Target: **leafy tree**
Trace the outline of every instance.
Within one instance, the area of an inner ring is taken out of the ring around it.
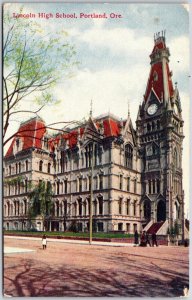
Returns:
[[[36,114],[41,110],[43,106],[49,103],[56,103],[51,92],[53,87],[58,81],[62,77],[63,80],[72,75],[71,73],[74,66],[78,63],[74,60],[76,52],[74,48],[67,40],[67,32],[63,31],[51,33],[47,33],[36,22],[21,18],[14,18],[8,14],[10,13],[4,6],[3,27],[3,58],[4,62],[3,69],[3,110],[4,115],[3,130],[3,144],[5,145],[9,140],[7,137],[7,132],[11,121],[13,121],[16,114],[29,113]],[[31,94],[35,100],[33,101],[34,109],[24,110],[22,108],[25,99],[28,99]],[[19,12],[22,13],[23,9]]]
[[[47,184],[43,181],[42,181],[29,193],[29,197],[31,201],[30,203],[29,212],[31,219],[36,217],[40,215],[43,221],[43,230],[45,230],[46,221],[50,218],[53,212],[53,200],[52,202],[53,193],[51,184]]]

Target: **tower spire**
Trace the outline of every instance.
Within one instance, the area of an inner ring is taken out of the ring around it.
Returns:
[[[170,55],[169,50],[166,45],[165,38],[165,30],[162,30],[162,31],[154,34],[154,46],[152,52],[150,56],[151,62],[151,68],[147,86],[145,94],[145,103],[150,96],[152,88],[154,90],[155,94],[160,102],[164,102],[163,101],[167,102],[169,98],[171,98],[172,97],[174,92],[173,87],[172,78],[171,80],[172,73],[169,69],[169,57]],[[162,92],[163,94],[163,100],[162,97]]]
[[[127,103],[128,105],[128,117],[130,117],[130,103],[129,98]]]
[[[93,102],[91,98],[90,107],[90,116],[92,119],[93,107]]]

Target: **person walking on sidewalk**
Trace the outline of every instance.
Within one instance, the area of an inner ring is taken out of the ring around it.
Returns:
[[[140,242],[140,246],[145,247],[146,245],[146,235],[144,230],[141,234]]]
[[[152,235],[152,245],[153,247],[155,243],[156,246],[158,246],[156,237],[156,233],[154,232]]]
[[[150,238],[149,240],[149,235],[150,234],[146,233],[146,245],[147,247],[148,243],[151,248]]]
[[[42,238],[42,243],[43,249],[46,249],[47,245],[47,241],[45,233]]]
[[[139,243],[139,235],[137,230],[135,230],[134,237],[134,244],[138,245]]]

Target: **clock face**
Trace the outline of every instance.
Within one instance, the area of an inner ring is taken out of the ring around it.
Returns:
[[[158,108],[157,104],[152,104],[148,107],[147,111],[149,115],[151,115],[155,114]]]

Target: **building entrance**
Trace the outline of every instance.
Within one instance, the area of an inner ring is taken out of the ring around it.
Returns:
[[[166,220],[166,205],[164,201],[160,200],[158,203],[157,208],[157,222],[164,221]]]

